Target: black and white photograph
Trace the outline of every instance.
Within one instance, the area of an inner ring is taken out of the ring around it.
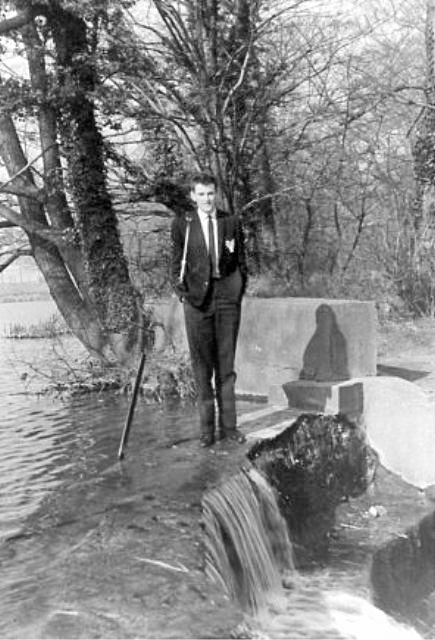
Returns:
[[[0,0],[0,640],[435,640],[435,0]]]

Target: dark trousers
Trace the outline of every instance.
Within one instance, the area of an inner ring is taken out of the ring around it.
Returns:
[[[236,428],[235,380],[234,362],[240,321],[240,303],[229,302],[222,299],[212,290],[209,300],[204,309],[198,309],[192,306],[188,302],[184,301],[185,322],[193,372],[197,389],[197,398],[199,411],[201,435],[206,436],[213,436],[215,432],[215,396],[213,388],[213,377],[219,413],[219,429],[222,435]]]

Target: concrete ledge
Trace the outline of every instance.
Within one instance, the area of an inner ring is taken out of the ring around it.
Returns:
[[[422,489],[435,484],[435,403],[423,390],[414,383],[395,377],[379,376],[375,378],[368,378],[361,380],[363,386],[364,406],[363,419],[369,442],[379,455],[380,461],[387,469],[401,476],[402,479]]]
[[[358,417],[363,411],[364,398],[363,395],[363,384],[359,381],[347,381],[335,383],[321,382],[299,380],[289,382],[282,385],[283,390],[287,397],[289,406],[304,411],[312,411],[330,414],[342,413],[352,417]]]
[[[238,389],[236,392],[236,399],[238,400],[251,402],[261,404],[269,403],[271,401],[268,395],[263,393],[245,391]],[[281,404],[285,404],[282,401]],[[275,404],[277,403],[272,403]]]
[[[357,377],[376,375],[376,315],[374,303],[349,300],[336,300],[301,298],[245,298],[242,307],[242,316],[236,361],[237,379],[237,388],[246,393],[267,394],[273,386],[279,386],[289,381],[303,378],[319,382],[334,380],[346,380]],[[170,344],[176,351],[188,351],[184,326],[183,307],[175,297],[155,305],[155,314],[163,329],[157,337],[157,349]]]

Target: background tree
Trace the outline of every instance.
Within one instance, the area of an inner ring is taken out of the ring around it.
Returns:
[[[106,273],[99,270],[102,247],[114,246],[114,276],[123,300],[125,265],[121,257],[113,214],[114,197],[129,203],[153,196],[181,213],[189,204],[184,186],[188,170],[210,168],[218,175],[226,207],[241,211],[247,231],[251,268],[251,292],[259,294],[312,295],[390,299],[418,312],[431,308],[430,216],[421,218],[414,178],[426,172],[431,146],[427,123],[424,29],[425,0],[368,1],[357,11],[337,15],[322,1],[224,0],[149,0],[143,3],[32,2],[34,34],[22,30],[20,38],[32,62],[31,82],[4,80],[3,111],[17,125],[17,113],[32,122],[44,115],[44,131],[49,131],[50,116],[56,125],[55,137],[48,137],[43,160],[52,159],[51,169],[42,168],[43,179],[27,167],[34,184],[24,181],[26,160],[41,153],[37,147],[14,169],[20,173],[8,185],[26,206],[41,206],[45,219],[31,218],[48,228],[27,225],[27,232],[55,245],[75,286],[86,282],[79,300],[94,305],[97,323],[104,325],[114,304]],[[134,292],[126,284],[127,315],[134,320]],[[2,30],[17,26],[19,3],[16,16],[8,16]],[[45,64],[44,74],[37,74],[37,52]],[[68,26],[74,40],[66,38],[65,16],[71,17]],[[419,173],[416,152],[423,149]]]
[[[404,59],[403,53],[396,61],[382,59],[388,46],[397,55],[398,45],[378,28],[392,18],[374,6],[375,23],[366,25],[319,12],[318,2],[273,3],[265,0],[228,2],[189,0],[177,3],[157,0],[150,3],[156,9],[155,24],[142,25],[136,15],[118,23],[112,33],[109,60],[114,86],[127,97],[122,108],[128,117],[138,118],[144,131],[160,131],[170,142],[165,152],[153,156],[158,175],[162,170],[175,180],[184,178],[182,166],[210,168],[218,175],[227,206],[242,213],[247,231],[251,271],[296,274],[291,285],[305,288],[312,272],[323,272],[328,277],[348,270],[366,229],[369,181],[377,162],[358,161],[372,152],[383,136],[386,106],[400,87],[395,74]],[[381,79],[386,68],[389,87]],[[405,117],[403,128],[409,126],[411,115]]]
[[[424,59],[421,26],[422,13],[415,12],[413,21],[409,21],[410,5],[398,2],[390,5],[364,4],[365,14],[362,26],[352,16],[348,21],[325,16],[304,29],[303,36],[313,44],[305,60],[311,71],[277,114],[277,141],[271,163],[282,187],[282,194],[277,196],[280,213],[277,222],[283,247],[280,274],[287,274],[288,285],[285,291],[305,295],[321,295],[383,299],[387,296],[396,301],[399,295],[407,296],[403,281],[407,252],[406,231],[413,212],[409,205],[413,198],[414,186],[410,132],[418,114],[423,93],[422,71]]]
[[[276,249],[276,234],[273,201],[270,192],[274,189],[269,147],[270,139],[268,132],[273,109],[292,87],[291,81],[280,87],[278,82],[289,73],[289,66],[282,57],[274,59],[270,33],[283,8],[265,0],[226,2],[214,0],[185,0],[176,4],[165,0],[153,0],[152,5],[156,12],[156,23],[143,25],[135,16],[119,22],[113,32],[108,65],[116,71],[116,78],[112,78],[115,87],[124,91],[127,97],[123,109],[126,115],[137,116],[145,129],[158,121],[178,152],[183,165],[192,168],[211,169],[217,176],[225,204],[231,210],[236,209],[242,213],[248,234],[248,240],[253,268],[267,267]],[[301,0],[290,5],[289,10],[294,10],[307,1]]]

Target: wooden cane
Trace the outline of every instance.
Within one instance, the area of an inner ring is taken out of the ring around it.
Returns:
[[[131,400],[123,431],[118,452],[118,459],[121,460],[124,458],[124,451],[127,445],[128,438],[132,421],[136,403],[146,358],[145,351],[142,351],[140,360],[135,381]]]

